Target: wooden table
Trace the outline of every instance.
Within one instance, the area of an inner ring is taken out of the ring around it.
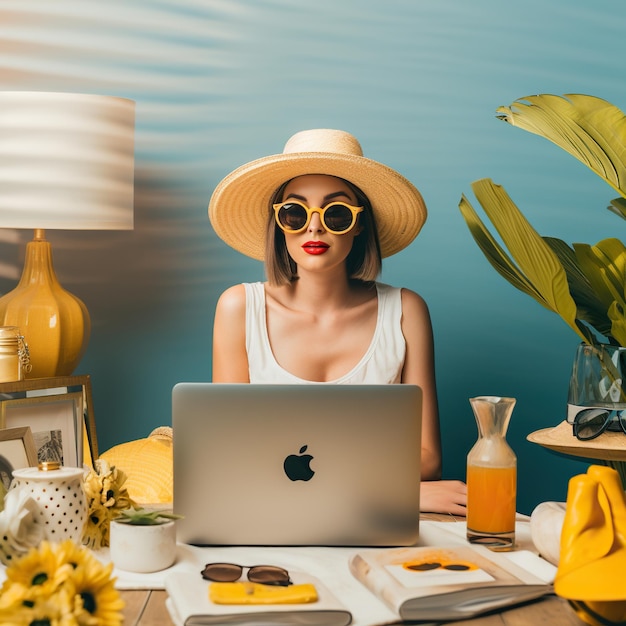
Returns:
[[[579,619],[565,600],[555,596],[549,596],[543,599],[501,612],[468,620],[446,623],[451,626],[536,626],[546,624],[553,626],[582,626],[583,622]],[[167,594],[164,590],[128,590],[120,592],[127,605],[124,610],[124,626],[174,626],[165,605]],[[424,514],[421,518],[436,521],[459,521],[452,516],[433,514]]]

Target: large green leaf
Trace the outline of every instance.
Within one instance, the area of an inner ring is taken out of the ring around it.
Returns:
[[[548,139],[577,158],[603,179],[625,198],[626,196],[626,117],[621,110],[603,99],[592,96],[577,94],[568,94],[564,96],[543,94],[518,99],[508,107],[499,107],[497,111],[499,119]]]
[[[623,198],[617,198],[610,201],[609,210],[623,219],[626,219],[626,200]]]
[[[518,289],[534,298],[542,305],[550,308],[540,294],[520,271],[504,250],[494,238],[479,217],[477,213],[467,198],[463,195],[460,202],[459,207],[464,218],[474,239],[489,262],[505,279]]]
[[[620,346],[626,346],[626,312],[623,306],[616,301],[612,303],[611,307],[609,308],[608,315],[612,321],[611,334],[613,338],[617,341]]]
[[[557,256],[550,247],[532,227],[501,186],[495,184],[489,179],[481,179],[471,184],[475,195],[520,269],[512,263],[480,220],[466,198],[463,197],[459,206],[472,234],[492,265],[513,285],[532,296],[539,302],[562,317],[565,322],[586,341],[588,338],[576,322],[576,305],[569,291],[566,273]]]
[[[625,345],[626,335],[626,320],[625,316],[626,304],[624,289],[626,276],[626,248],[620,240],[614,238],[610,238],[599,242],[594,246],[583,244],[573,244],[577,260],[581,269],[585,274],[598,299],[598,307],[606,310],[611,326],[610,331],[605,335],[610,335],[621,345]]]
[[[607,336],[611,335],[612,323],[607,314],[607,304],[601,301],[580,266],[574,249],[560,239],[544,236],[544,240],[556,254],[567,275],[569,291],[577,306],[577,318],[586,323],[602,335]]]
[[[624,282],[626,275],[626,248],[620,240],[612,238],[598,242],[595,246],[579,243],[573,245],[580,268],[585,274],[603,306],[608,309],[612,302],[617,301],[624,304]]]

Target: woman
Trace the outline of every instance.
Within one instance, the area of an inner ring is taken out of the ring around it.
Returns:
[[[417,236],[427,216],[421,195],[411,183],[389,167],[363,157],[359,142],[347,132],[319,129],[297,133],[287,142],[283,153],[256,160],[235,170],[218,185],[209,203],[209,216],[216,233],[233,248],[265,263],[268,282],[232,286],[221,295],[216,308],[213,344],[213,382],[374,384],[405,383],[421,386],[423,397],[421,510],[465,515],[466,487],[461,481],[441,481],[441,446],[434,371],[433,339],[428,307],[416,292],[376,283],[382,259],[406,247]]]

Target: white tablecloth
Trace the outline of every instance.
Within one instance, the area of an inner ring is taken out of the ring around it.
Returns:
[[[366,626],[394,621],[398,617],[351,575],[348,565],[349,558],[360,548],[309,547],[197,547],[179,543],[177,547],[177,559],[173,566],[163,571],[149,574],[139,574],[114,569],[113,574],[117,579],[116,586],[120,589],[163,589],[166,575],[179,571],[200,573],[206,563],[227,561],[244,565],[269,564],[281,566],[292,572],[305,572],[321,579],[353,614],[353,626]],[[529,521],[517,521],[516,526],[516,550],[506,553],[497,553],[503,558],[508,559],[547,582],[552,582],[556,568],[537,556],[531,539]],[[419,545],[447,546],[466,545],[466,526],[464,522],[449,523],[445,522],[421,521]],[[108,548],[93,552],[104,563],[110,562]],[[0,584],[5,578],[4,567],[0,567]]]
[[[305,572],[322,580],[352,613],[354,626],[364,626],[392,621],[397,618],[390,610],[352,576],[348,567],[349,559],[359,548],[303,547],[208,547],[202,548],[179,544],[176,563],[166,570],[150,574],[135,574],[116,569],[113,574],[117,577],[117,587],[121,589],[163,589],[165,577],[173,572],[180,571],[197,572],[198,576],[206,563],[226,561],[245,565],[270,564],[282,566],[288,570]],[[516,527],[516,551],[498,554],[546,581],[552,582],[555,572],[555,567],[537,556],[531,540],[529,522],[518,521]],[[420,525],[420,540],[418,545],[434,545],[441,546],[466,545],[466,526],[464,522],[453,523],[422,521]],[[108,562],[108,550],[103,550],[95,553],[104,562]]]

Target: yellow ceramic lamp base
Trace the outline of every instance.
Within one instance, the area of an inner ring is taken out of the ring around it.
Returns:
[[[24,270],[16,288],[0,298],[0,324],[7,326],[17,326],[22,332],[29,347],[32,369],[27,377],[36,378],[70,375],[77,366],[85,351],[90,332],[90,318],[86,307],[83,302],[60,285],[53,267],[51,245],[45,238],[42,230],[35,230],[35,239],[27,244]]]

